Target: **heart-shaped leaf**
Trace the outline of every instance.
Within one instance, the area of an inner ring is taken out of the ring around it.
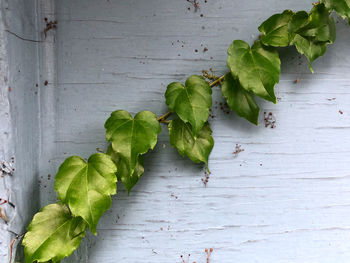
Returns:
[[[184,122],[178,118],[171,121],[169,125],[170,142],[173,147],[177,149],[181,156],[188,156],[192,161],[197,163],[204,162],[208,167],[208,159],[211,151],[214,145],[214,141],[211,135],[212,131],[208,122],[207,121],[196,137],[194,137],[190,124]]]
[[[235,40],[228,49],[228,55],[227,64],[234,78],[238,79],[242,87],[246,90],[274,103],[276,103],[276,97],[274,93],[274,85],[279,82],[280,68],[280,61],[279,56],[275,48],[263,46],[260,41],[256,41],[251,48],[247,43],[241,40]]]
[[[309,15],[306,11],[302,11],[295,13],[289,10],[284,11],[283,13],[274,15],[262,23],[259,29],[263,34],[261,40],[264,45],[277,47],[280,46],[295,45],[299,53],[305,55],[309,61],[310,70],[313,72],[311,65],[313,61],[324,54],[328,45],[334,42],[336,37],[334,20],[329,16],[329,12],[324,4],[316,4],[311,11]]]
[[[128,167],[131,177],[137,164],[139,155],[145,154],[149,149],[153,149],[157,142],[157,137],[161,130],[160,125],[155,114],[149,111],[143,111],[136,114],[134,118],[127,111],[120,110],[113,112],[105,124],[107,141],[111,142],[113,150],[121,157]]]
[[[49,262],[47,261],[57,262],[70,255],[73,251],[77,249],[80,244],[82,239],[85,235],[86,224],[81,217],[72,217],[67,207],[58,202],[57,204],[51,204],[43,208],[34,216],[32,221],[28,227],[22,243],[24,245],[25,259],[25,263],[40,262]]]
[[[293,11],[289,10],[285,10],[283,13],[274,15],[269,18],[260,25],[258,29],[262,34],[261,41],[264,45],[278,47],[284,47],[289,45],[291,39],[290,24],[294,15]]]
[[[96,234],[96,229],[99,219],[103,214],[111,205],[111,199],[110,195],[116,194],[116,186],[117,178],[115,174],[118,170],[109,155],[98,153],[90,156],[88,162],[77,156],[73,156],[66,159],[60,167],[55,179],[55,189],[58,193],[59,198],[63,203],[68,204],[74,216],[80,216],[88,223],[89,227],[94,234]]]
[[[138,182],[139,178],[143,175],[144,171],[143,161],[143,157],[141,154],[138,158],[138,160],[134,170],[132,174],[130,170],[130,169],[126,162],[119,155],[119,154],[114,151],[111,145],[110,144],[107,150],[107,154],[111,156],[112,160],[114,161],[118,168],[117,175],[119,181],[123,181],[122,182],[129,194],[133,186]]]
[[[328,44],[332,44],[335,40],[336,36],[335,26],[333,18],[329,17],[329,11],[325,8],[324,4],[318,4],[314,6],[309,15],[305,12],[302,11],[295,14],[292,21],[291,25],[291,29],[294,33],[290,44],[295,46],[300,54],[304,54],[307,58],[309,62],[309,67],[312,73],[314,72],[311,65],[314,60],[323,55],[326,51]]]
[[[314,41],[318,42],[322,42],[333,43],[336,37],[336,32],[334,19],[330,15],[329,11],[324,4],[316,4],[312,9],[308,17],[307,23],[296,31],[296,34],[306,37],[312,37]]]
[[[227,73],[225,77],[221,86],[222,90],[223,97],[227,100],[228,106],[233,110],[240,116],[246,119],[252,123],[256,125],[258,124],[259,108],[254,98],[254,94],[243,89],[238,80],[233,78],[231,73]]]
[[[348,0],[321,0],[320,2],[325,4],[328,9],[333,10],[338,13],[338,15],[345,19],[347,18],[350,24],[350,1]]]
[[[306,56],[309,62],[309,67],[312,73],[314,71],[312,67],[312,62],[318,58],[318,57],[323,56],[326,51],[327,47],[327,43],[320,43],[313,40],[309,38],[301,36],[302,35],[296,35],[291,43],[295,46],[299,53]]]
[[[208,118],[209,114],[209,110],[212,105],[212,89],[202,76],[193,75],[189,77],[186,81],[184,85],[178,82],[174,82],[168,85],[165,95],[167,105],[172,112],[176,112],[179,117],[185,122],[191,124],[194,136],[196,136],[201,129]]]

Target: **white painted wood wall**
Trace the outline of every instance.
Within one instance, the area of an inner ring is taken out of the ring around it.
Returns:
[[[114,197],[112,207],[101,219],[98,229],[98,236],[88,235],[78,252],[64,262],[179,263],[181,255],[191,254],[190,262],[205,263],[205,248],[214,248],[210,263],[288,263],[319,263],[350,262],[350,47],[350,28],[346,22],[337,18],[337,42],[329,47],[325,56],[314,63],[315,74],[309,73],[307,59],[299,56],[293,48],[281,49],[282,73],[277,89],[278,105],[258,100],[261,107],[260,125],[256,127],[237,117],[235,113],[226,114],[220,110],[219,103],[223,102],[219,88],[214,88],[214,118],[210,120],[214,132],[215,146],[210,157],[211,175],[206,188],[203,184],[204,167],[181,157],[169,144],[167,127],[163,126],[158,145],[145,159],[146,173],[128,197],[122,185],[118,183],[118,195]],[[285,9],[311,10],[312,0],[285,1],[277,0],[200,0],[198,12],[185,0],[81,0],[37,1],[38,35],[44,29],[44,17],[58,20],[58,30],[49,32],[44,44],[38,44],[39,77],[40,133],[38,173],[36,180],[40,180],[39,191],[33,196],[40,196],[40,207],[56,200],[56,196],[53,190],[54,176],[60,163],[70,155],[88,156],[98,148],[105,149],[103,123],[114,109],[125,109],[134,114],[142,110],[150,110],[159,115],[167,111],[164,101],[165,86],[172,81],[184,81],[187,76],[212,68],[218,75],[226,72],[226,50],[233,40],[242,39],[252,43],[258,36],[257,26],[268,17]],[[274,129],[264,127],[263,112],[272,112],[277,122]],[[233,154],[237,143],[245,150],[237,155]],[[49,85],[42,85],[46,79]]]

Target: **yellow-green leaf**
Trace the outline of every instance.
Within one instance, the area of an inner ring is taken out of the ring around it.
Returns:
[[[116,194],[117,187],[116,186],[117,178],[115,174],[117,170],[116,166],[109,155],[98,153],[90,156],[88,162],[77,156],[73,156],[66,159],[60,167],[55,179],[55,189],[58,193],[59,198],[63,203],[68,204],[74,216],[81,216],[88,224],[91,231],[96,235],[96,229],[99,219],[103,214],[111,206],[111,199],[110,195]]]
[[[212,89],[202,76],[193,75],[189,77],[186,81],[184,85],[178,82],[174,82],[168,85],[165,95],[167,105],[172,112],[176,112],[179,117],[185,122],[191,124],[192,130],[195,137],[203,126],[207,120],[209,115],[209,110],[212,105]]]
[[[77,249],[80,244],[82,239],[85,235],[86,224],[81,217],[73,217],[69,212],[68,208],[60,203],[55,204],[51,204],[41,209],[41,211],[36,214],[27,229],[28,231],[25,235],[22,244],[24,246],[25,258],[25,263],[40,262],[49,262],[47,261],[57,262],[70,255],[73,251]]]

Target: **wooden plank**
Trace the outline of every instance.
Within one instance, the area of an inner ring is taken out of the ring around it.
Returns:
[[[78,253],[65,262],[180,262],[180,255],[191,253],[191,261],[205,262],[204,248],[213,247],[212,262],[347,262],[350,255],[350,189],[349,164],[350,94],[349,90],[350,54],[349,50],[350,28],[345,21],[337,20],[338,38],[336,44],[330,47],[326,55],[314,63],[315,75],[309,72],[306,60],[290,48],[281,51],[282,67],[281,81],[277,88],[277,95],[280,99],[277,105],[259,101],[263,113],[272,112],[277,122],[274,129],[264,127],[262,114],[258,128],[238,118],[234,113],[226,114],[217,105],[223,102],[220,90],[214,87],[214,118],[210,121],[214,131],[215,145],[210,161],[211,174],[207,187],[203,186],[204,167],[181,158],[169,144],[165,125],[156,149],[145,158],[146,173],[128,198],[121,184],[111,208],[101,220],[97,237],[89,236]],[[109,0],[105,1],[83,0],[61,0],[56,7],[58,27],[55,37],[57,82],[48,100],[55,103],[54,109],[41,108],[41,118],[52,120],[52,126],[42,130],[45,142],[41,147],[48,150],[40,157],[41,205],[56,201],[52,178],[60,163],[71,154],[86,156],[94,152],[96,147],[105,148],[103,123],[113,110],[125,109],[133,113],[146,109],[161,114],[166,111],[163,95],[167,84],[173,81],[184,81],[190,74],[200,74],[202,69],[212,68],[219,74],[225,73],[226,48],[235,39],[243,39],[252,43],[258,36],[257,26],[265,19],[274,13],[290,8],[295,10],[310,9],[312,1],[288,1],[268,0],[240,1],[236,0],[200,1],[199,11],[195,12],[192,5],[184,0]],[[245,150],[237,156],[233,154],[237,143]]]

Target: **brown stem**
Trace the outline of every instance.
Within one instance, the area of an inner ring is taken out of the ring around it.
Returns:
[[[9,249],[10,247],[9,256],[9,263],[13,262],[12,261],[13,253],[13,248],[16,241],[20,238],[24,236],[24,234],[20,234],[22,235],[18,235],[10,242]]]
[[[171,115],[171,112],[168,112],[166,113],[161,116],[157,118],[157,121],[161,121],[160,122],[165,119]]]
[[[218,84],[221,83],[221,82],[225,76],[227,74],[225,74],[221,76],[215,80],[213,82],[209,83],[210,87],[213,87]]]
[[[159,123],[164,123],[168,124],[169,123],[165,121],[171,114],[171,112],[168,112],[164,114],[157,118],[157,121],[161,122]],[[226,74],[225,74],[221,76],[215,80],[210,83],[209,84],[210,87],[213,87],[218,84],[222,81]]]

